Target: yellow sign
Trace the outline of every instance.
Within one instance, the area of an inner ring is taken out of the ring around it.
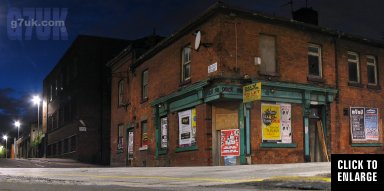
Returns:
[[[265,140],[281,140],[280,121],[280,105],[270,104],[262,104],[261,107],[262,117],[261,115],[262,125],[262,139]]]
[[[259,82],[257,83],[251,84],[243,87],[243,103],[259,100],[261,99],[261,82]]]

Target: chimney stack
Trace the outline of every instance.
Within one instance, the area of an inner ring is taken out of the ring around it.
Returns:
[[[317,25],[318,25],[318,12],[311,8],[305,7],[306,8],[301,8],[293,12],[292,11],[293,18],[294,20],[310,24]]]

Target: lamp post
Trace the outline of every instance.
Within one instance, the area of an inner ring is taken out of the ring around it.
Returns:
[[[14,124],[18,131],[18,134],[17,139],[19,139],[19,129],[21,124],[20,121],[15,121]]]
[[[38,95],[34,95],[36,96],[33,96],[32,101],[36,106],[37,104],[37,109],[38,107],[37,112],[37,137],[39,138],[40,131],[39,118],[39,110],[41,99]],[[37,156],[39,152],[38,153],[38,145],[36,150],[37,152]]]
[[[6,145],[5,149],[6,159],[7,157],[7,140],[8,136],[7,135],[3,135],[3,139],[6,141]]]

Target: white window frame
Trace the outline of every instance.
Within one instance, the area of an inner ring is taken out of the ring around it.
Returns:
[[[308,56],[316,56],[318,59],[319,75],[308,74],[310,75],[308,76],[314,76],[322,78],[322,53],[321,53],[322,51],[321,46],[316,44],[308,44],[308,52]],[[317,49],[317,52],[311,52],[309,49],[309,48],[313,48]],[[308,66],[309,68],[309,58],[308,60]],[[309,69],[308,68],[308,73],[309,73]]]
[[[368,80],[368,85],[376,85],[378,84],[378,80],[377,76],[378,78],[377,71],[377,64],[376,57],[371,55],[368,55],[367,58],[367,76],[368,74],[368,66],[373,66],[374,68],[374,75],[375,83],[370,83]],[[370,60],[368,59],[372,59],[373,61],[373,63],[368,61]]]
[[[182,72],[181,76],[182,78],[182,82],[190,80],[191,76],[191,46],[189,45],[187,46],[185,46],[182,51]],[[184,71],[186,67],[188,67],[189,65],[189,71],[188,76],[185,75]]]
[[[349,51],[347,52],[348,66],[348,81],[354,83],[360,83],[360,71],[359,56],[356,52]],[[349,63],[355,63],[357,68],[357,81],[350,81],[349,76],[350,75],[349,72]],[[352,59],[349,58],[349,55],[353,55],[356,56],[356,60]]]

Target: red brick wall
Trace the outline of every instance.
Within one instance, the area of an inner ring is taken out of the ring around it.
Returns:
[[[384,58],[384,49],[375,47],[360,43],[352,42],[344,40],[340,40],[338,44],[339,85],[339,104],[337,105],[338,111],[337,115],[339,119],[336,124],[336,129],[333,130],[333,145],[332,149],[334,153],[384,153],[383,147],[352,147],[351,144],[350,117],[343,115],[343,109],[349,109],[349,107],[375,107],[379,109],[379,127],[381,137],[379,141],[383,142],[383,133],[380,120],[382,122],[384,115],[384,104],[382,88],[384,81],[382,75],[384,72],[384,67],[382,67]],[[348,85],[348,72],[347,51],[351,51],[355,52],[359,55],[360,73],[360,77],[361,87],[357,87]],[[377,89],[367,88],[367,67],[366,56],[368,55],[376,56],[378,69],[378,82],[381,88]]]
[[[259,33],[276,36],[276,50],[278,74],[274,79],[279,81],[318,85],[336,88],[336,65],[334,41],[333,37],[320,33],[279,24],[271,24],[258,20],[243,19],[239,17],[233,19],[225,15],[216,15],[204,23],[191,29],[185,34],[147,60],[139,66],[130,75],[128,93],[130,104],[127,111],[116,106],[117,100],[117,80],[112,81],[112,129],[111,134],[112,144],[112,161],[116,160],[116,164],[123,164],[125,153],[120,156],[113,156],[116,140],[112,139],[116,134],[117,123],[133,123],[138,124],[135,130],[135,154],[134,165],[139,166],[163,166],[208,165],[212,164],[210,148],[212,144],[211,136],[211,106],[207,104],[197,106],[197,140],[199,150],[176,153],[178,134],[177,112],[168,114],[169,146],[167,156],[159,156],[160,161],[155,162],[155,149],[156,144],[152,108],[149,104],[156,99],[177,91],[182,86],[180,82],[181,62],[181,50],[186,45],[194,46],[194,33],[198,28],[202,33],[202,43],[213,43],[207,47],[201,46],[198,51],[192,50],[191,57],[191,84],[214,76],[229,77],[238,77],[247,74],[254,78],[267,79],[258,73],[260,66],[254,64],[254,58],[260,56],[259,45]],[[356,105],[363,106],[379,107],[380,119],[383,117],[381,103],[382,90],[368,90],[365,86],[361,88],[347,86],[346,50],[350,49],[360,53],[360,69],[362,83],[366,85],[366,65],[363,55],[368,54],[378,55],[379,75],[384,72],[384,67],[380,66],[384,54],[383,50],[351,43],[344,43],[340,46],[347,48],[339,48],[338,53],[340,97],[338,106],[335,102],[329,105],[328,130],[333,135],[328,135],[332,142],[331,149],[333,153],[355,152],[360,153],[383,152],[382,148],[351,148],[350,142],[349,117],[343,116],[343,108]],[[260,102],[255,102],[251,114],[252,163],[275,163],[304,162],[303,119],[303,107],[299,104],[292,104],[292,112],[293,142],[297,144],[297,148],[260,148],[261,139]],[[322,67],[324,83],[308,81],[308,64],[307,59],[308,43],[319,44],[322,49]],[[144,119],[148,120],[149,149],[145,151],[138,151],[141,143],[141,129],[140,122]],[[149,72],[149,82],[148,101],[142,102],[141,98],[141,74],[147,68]],[[208,75],[207,67],[214,62],[218,62],[218,71]],[[123,71],[127,69],[127,63],[124,67]],[[380,84],[384,84],[380,78]]]

